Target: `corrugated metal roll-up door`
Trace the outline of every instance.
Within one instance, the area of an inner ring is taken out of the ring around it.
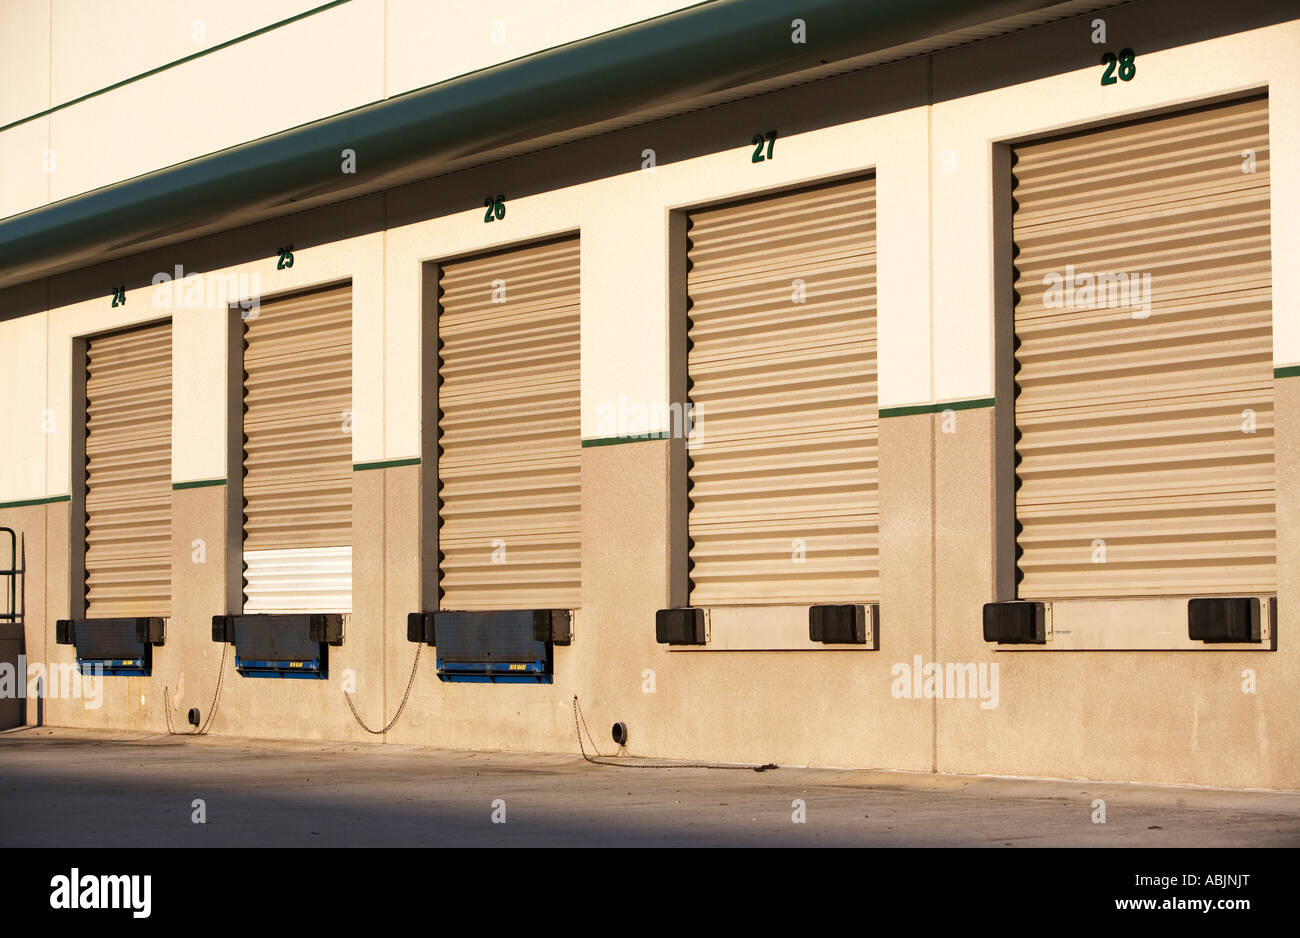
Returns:
[[[171,610],[171,522],[172,328],[169,322],[88,340],[87,349],[86,412],[86,614],[87,618],[168,617]]]
[[[581,600],[580,530],[579,315],[579,240],[571,238],[443,264],[440,273],[438,428],[439,530],[441,609],[464,611],[578,607]]]
[[[245,613],[350,612],[352,571],[352,305],[350,284],[297,295],[262,304],[256,315],[245,320],[244,511]]]
[[[689,375],[695,430],[688,458],[691,605],[805,604],[872,600],[878,595],[878,532],[875,179],[867,178],[692,213],[689,218]]]
[[[1024,599],[1271,592],[1276,589],[1271,301],[1267,100],[1260,97],[1014,148],[1017,380],[1019,594]]]

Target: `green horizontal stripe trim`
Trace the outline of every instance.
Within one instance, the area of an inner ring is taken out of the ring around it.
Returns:
[[[205,487],[226,485],[228,481],[224,478],[216,479],[200,480],[172,483],[172,490],[180,490],[200,488]]]
[[[62,103],[40,112],[19,119],[0,127],[0,132],[49,115],[82,102],[211,54],[321,12],[346,3],[351,0],[332,0],[319,6],[200,51],[173,61]]]
[[[405,466],[421,465],[421,457],[413,457],[411,458],[406,458],[382,461],[359,463],[353,465],[353,471],[364,471],[378,469],[384,469]]]
[[[62,495],[58,496],[21,500],[6,502],[0,502],[0,509],[14,508],[35,506],[70,501],[70,495]]]
[[[881,408],[878,415],[883,418],[932,413],[940,413],[947,410],[958,410],[975,409],[994,406],[995,398],[983,398],[977,399],[887,408]]]
[[[1300,376],[1300,365],[1294,365],[1290,366],[1286,366],[1274,369],[1274,379],[1278,378],[1295,377]]]
[[[655,433],[605,438],[584,439],[581,444],[583,448],[613,445],[640,441],[669,439],[671,435],[669,431],[662,431]]]

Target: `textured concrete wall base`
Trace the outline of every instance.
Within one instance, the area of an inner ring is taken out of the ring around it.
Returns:
[[[1287,639],[1288,609],[1294,609],[1298,553],[1292,535],[1282,535],[1278,544],[1280,631],[1279,651],[1137,651],[1016,653],[995,651],[981,639],[981,606],[992,598],[992,409],[958,413],[958,432],[936,438],[937,661],[998,666],[998,706],[985,709],[972,699],[938,699],[937,708],[939,772],[1187,783],[1222,787],[1300,788],[1300,733],[1291,717],[1300,689],[1297,649]],[[1300,381],[1277,382],[1277,447],[1279,531],[1293,531],[1300,488],[1295,469]],[[1245,693],[1246,671],[1254,672],[1255,693]]]
[[[903,507],[882,517],[882,626],[879,652],[674,652],[654,643],[653,612],[667,603],[669,444],[656,441],[590,448],[583,451],[584,593],[572,647],[556,649],[556,680],[550,685],[462,685],[437,680],[432,649],[422,650],[407,708],[385,740],[409,744],[563,752],[576,750],[571,701],[576,693],[602,752],[614,752],[608,726],[618,719],[630,727],[627,755],[697,760],[892,768],[959,773],[1170,781],[1233,787],[1297,788],[1297,733],[1286,704],[1298,696],[1294,651],[1288,651],[1284,611],[1279,652],[997,652],[981,640],[980,608],[992,595],[992,408],[946,416],[932,413],[884,420],[880,432],[882,498]],[[419,607],[420,466],[408,466],[355,473],[355,603],[344,646],[333,650],[327,682],[240,678],[228,655],[213,733],[278,738],[373,739],[355,724],[342,696],[346,671],[354,672],[355,705],[364,720],[376,730],[394,715],[411,672],[416,646],[405,642],[405,614]],[[48,724],[161,732],[167,706],[179,731],[191,706],[208,716],[223,648],[210,640],[210,616],[223,608],[225,486],[174,492],[173,613],[150,678],[105,678],[101,706],[91,710],[84,699],[47,699],[41,713]],[[21,531],[28,576],[26,646],[31,661],[72,663],[72,648],[53,644],[53,620],[67,614],[68,503],[4,510],[0,522]],[[913,664],[996,666],[996,706],[982,706],[973,689],[961,697],[918,697],[898,692],[898,666]],[[1282,379],[1277,385],[1279,489],[1297,491],[1299,381]],[[1282,535],[1280,608],[1299,602],[1292,535]],[[1279,528],[1293,532],[1297,498],[1279,497]],[[1256,693],[1241,692],[1245,670],[1255,673]],[[37,720],[36,702],[27,701],[28,723]]]

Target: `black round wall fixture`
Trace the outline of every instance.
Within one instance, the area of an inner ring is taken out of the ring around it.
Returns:
[[[200,713],[198,708],[190,708],[187,715],[187,719],[189,724],[196,727],[199,726],[200,720]]]
[[[621,746],[626,744],[628,736],[628,732],[626,724],[620,721],[613,724],[612,729],[612,737],[615,743]]]

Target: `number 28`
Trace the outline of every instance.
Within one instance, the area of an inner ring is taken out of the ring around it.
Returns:
[[[1101,85],[1105,86],[1117,83],[1115,75],[1117,64],[1119,80],[1129,81],[1135,76],[1136,70],[1134,50],[1126,48],[1119,53],[1118,58],[1115,53],[1109,52],[1104,53],[1101,59],[1102,64],[1107,66],[1101,79]]]

